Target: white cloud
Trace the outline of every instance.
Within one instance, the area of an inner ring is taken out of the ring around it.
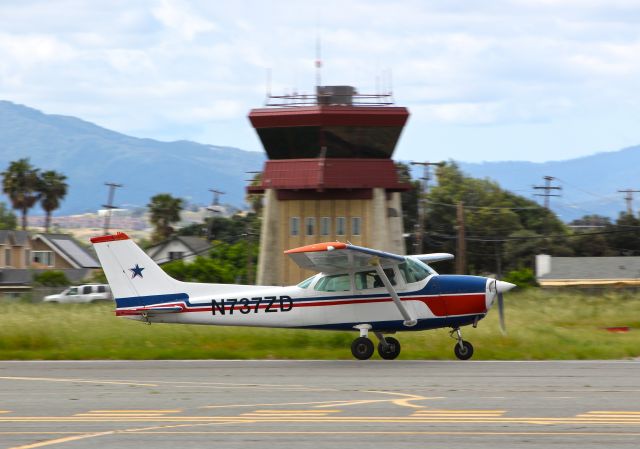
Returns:
[[[192,40],[197,34],[209,31],[215,31],[216,27],[212,22],[205,19],[193,11],[189,4],[176,0],[162,0],[159,6],[153,8],[153,15],[162,23],[166,26],[178,32],[181,36],[187,40]]]
[[[595,123],[606,109],[608,118],[640,115],[632,94],[640,89],[640,5],[635,1],[611,0],[571,0],[560,2],[540,0],[448,1],[319,0],[266,2],[259,0],[222,3],[203,0],[141,0],[29,2],[6,0],[0,3],[0,98],[17,101],[55,113],[76,114],[124,132],[145,133],[150,137],[187,138],[212,134],[206,128],[216,129],[215,137],[238,146],[256,147],[255,137],[246,138],[230,132],[245,126],[248,109],[262,105],[267,67],[272,68],[274,92],[296,89],[305,93],[313,90],[316,34],[322,36],[323,82],[329,84],[353,84],[362,92],[376,91],[376,77],[391,68],[396,99],[410,108],[413,117],[408,126],[457,126],[462,136],[474,125],[496,133],[522,125],[517,132],[529,132],[525,125],[535,123],[537,137],[546,132],[551,142],[557,129],[550,126],[566,119]],[[402,148],[419,148],[427,137],[416,130],[404,134]],[[584,125],[585,152],[593,150],[594,128]],[[558,153],[550,144],[550,158]],[[638,131],[630,129],[627,134],[633,138]],[[489,151],[501,150],[493,144]]]

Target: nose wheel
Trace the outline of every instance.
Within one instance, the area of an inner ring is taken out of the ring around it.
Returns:
[[[459,360],[466,360],[470,359],[473,355],[474,351],[473,347],[471,343],[462,339],[460,328],[455,328],[450,332],[451,337],[457,340],[457,342],[454,347],[454,352],[456,356]],[[457,333],[454,338],[453,333]]]

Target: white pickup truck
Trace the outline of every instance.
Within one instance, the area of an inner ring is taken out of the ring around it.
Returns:
[[[43,300],[44,302],[61,303],[90,303],[98,301],[112,301],[113,297],[109,286],[104,284],[86,284],[88,285],[73,286],[66,289],[62,293],[46,296]]]

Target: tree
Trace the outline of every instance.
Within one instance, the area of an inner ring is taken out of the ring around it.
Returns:
[[[175,198],[171,195],[167,193],[162,193],[152,197],[150,202],[147,206],[149,209],[151,222],[155,227],[152,237],[152,242],[158,242],[167,239],[173,232],[172,224],[177,223],[180,219],[180,213],[183,208],[183,200],[179,198]]]
[[[66,196],[68,185],[66,182],[66,176],[55,171],[50,170],[42,173],[40,177],[40,181],[38,186],[38,190],[40,194],[40,204],[46,215],[45,222],[45,229],[48,234],[51,222],[51,215],[53,211],[59,208],[61,200]]]
[[[17,220],[15,214],[11,210],[6,207],[5,203],[0,202],[0,230],[14,230],[17,225]]]
[[[456,208],[458,203],[463,202],[464,208],[468,271],[478,273],[490,273],[532,266],[532,255],[546,247],[547,252],[554,255],[565,255],[572,250],[567,248],[565,236],[568,232],[563,223],[552,213],[532,201],[502,189],[497,183],[486,179],[477,179],[465,176],[453,161],[437,168],[438,185],[432,188],[428,194],[425,242],[425,251],[430,252],[456,252],[457,227]],[[438,265],[439,271],[447,272],[453,268],[453,263],[442,263]],[[546,235],[553,236],[547,239],[542,237]]]
[[[32,166],[28,158],[24,158],[16,161],[12,161],[6,171],[2,173],[3,179],[3,191],[10,199],[14,209],[20,210],[22,229],[26,231],[27,223],[27,214],[29,209],[33,207],[39,198],[39,194],[38,190],[39,182],[38,169]]]

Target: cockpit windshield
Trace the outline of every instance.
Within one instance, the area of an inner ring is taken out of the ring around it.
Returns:
[[[297,287],[304,289],[308,288],[311,283],[316,276],[317,275],[314,275],[304,280],[297,285]]]
[[[430,275],[436,273],[432,269],[425,264],[420,263],[408,257],[405,262],[397,266],[404,277],[406,283],[413,283],[418,282],[426,278]]]

